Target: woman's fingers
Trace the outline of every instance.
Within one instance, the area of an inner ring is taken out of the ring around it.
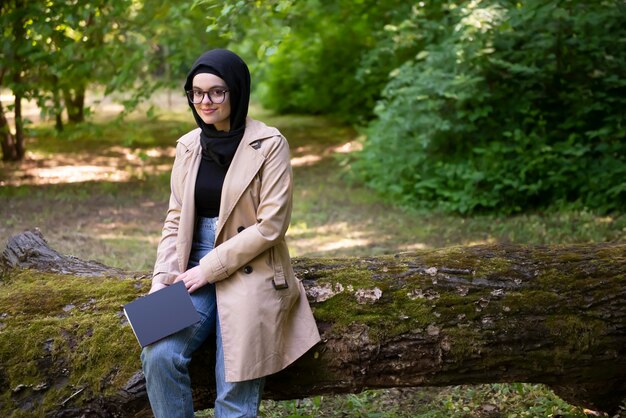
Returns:
[[[199,266],[197,266],[179,275],[175,280],[175,282],[179,281],[183,281],[189,293],[192,293],[199,288],[207,284],[206,280],[203,279],[200,272]]]
[[[149,289],[149,294],[157,291],[166,287],[167,287],[167,285],[162,283],[157,283],[152,285],[150,291]]]
[[[200,287],[200,286],[197,285],[197,283],[192,283],[188,288],[189,293],[192,293]]]
[[[174,282],[177,282],[185,279],[187,275],[187,272],[185,272],[179,275],[175,278]]]

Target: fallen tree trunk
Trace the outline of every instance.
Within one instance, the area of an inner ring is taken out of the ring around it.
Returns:
[[[547,384],[570,403],[614,413],[626,395],[626,244],[598,244],[554,247],[504,246],[497,245],[461,247],[377,257],[294,259],[295,274],[303,280],[324,341],[283,372],[267,378],[265,399],[295,399],[319,394],[357,392],[367,388],[435,386],[497,382],[530,382]],[[0,301],[0,412],[7,417],[14,410],[54,417],[95,416],[140,416],[149,408],[139,362],[139,349],[120,307],[149,289],[149,276],[124,273],[95,263],[89,269],[88,262],[54,253],[39,234],[30,232],[11,238],[1,260],[4,271]],[[207,346],[195,357],[192,368],[196,409],[209,407],[213,397],[211,347]]]

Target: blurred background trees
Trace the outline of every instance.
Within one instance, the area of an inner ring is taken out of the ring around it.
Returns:
[[[34,98],[61,130],[64,122],[78,123],[85,118],[85,91],[101,86],[106,94],[125,91],[125,104],[129,109],[161,87],[180,88],[188,67],[199,53],[213,47],[228,47],[242,55],[251,66],[256,99],[265,107],[278,112],[328,114],[360,127],[364,134],[363,149],[345,161],[351,175],[398,204],[464,213],[489,212],[512,213],[551,206],[576,205],[602,211],[618,211],[626,208],[626,34],[626,4],[622,1],[541,0],[513,1],[482,0],[423,2],[356,0],[272,0],[268,1],[208,0],[160,2],[155,0],[102,0],[93,2],[8,0],[1,4],[2,48],[0,52],[0,86],[13,92],[14,129],[9,130],[3,114],[9,107],[1,107],[0,129],[4,160],[20,159],[24,154],[24,121],[19,117],[22,98]]]
[[[433,34],[416,56],[394,69],[374,113],[378,116],[368,124],[366,146],[355,164],[357,174],[375,189],[407,204],[442,208],[463,213],[488,210],[508,213],[570,203],[603,210],[618,210],[626,205],[626,66],[626,47],[625,4],[621,2],[546,1],[502,2],[475,2],[440,2],[437,24],[420,8],[414,8],[398,36],[410,37],[426,27]]]
[[[116,92],[125,92],[124,105],[130,110],[140,101],[149,97],[159,88],[172,85],[173,80],[180,80],[189,64],[204,47],[218,40],[206,34],[207,20],[203,15],[193,11],[187,2],[172,2],[120,0],[78,1],[36,1],[10,0],[0,5],[2,34],[0,74],[0,87],[10,89],[15,99],[12,107],[15,121],[13,134],[4,123],[2,130],[3,160],[18,160],[24,157],[24,124],[28,122],[21,117],[21,99],[35,100],[43,115],[54,118],[56,129],[62,131],[64,122],[75,123],[83,122],[89,110],[84,99],[88,89],[102,88],[104,95]],[[3,106],[1,124],[5,118]]]

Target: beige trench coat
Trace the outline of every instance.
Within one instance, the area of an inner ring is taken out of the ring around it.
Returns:
[[[321,339],[301,282],[295,277],[284,237],[290,220],[292,197],[292,175],[287,141],[278,130],[248,117],[245,132],[224,181],[214,249],[200,260],[201,273],[216,286],[217,302],[223,343],[226,381],[233,382],[253,379],[280,371],[302,355]],[[201,158],[200,129],[195,129],[178,140],[174,165],[172,170],[170,203],[157,253],[153,282],[171,283],[178,275],[186,270],[192,243],[195,220],[194,188]]]

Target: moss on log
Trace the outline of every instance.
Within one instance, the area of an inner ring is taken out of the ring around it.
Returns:
[[[531,382],[548,384],[569,402],[608,412],[615,411],[626,394],[626,245],[598,244],[573,246],[490,246],[459,247],[378,257],[294,259],[296,273],[303,281],[324,341],[284,371],[268,378],[264,398],[291,399],[327,393],[359,392],[363,389],[408,386],[436,386],[496,382]],[[38,234],[30,232],[11,238],[0,262],[4,271],[0,284],[0,416],[133,416],[144,413],[148,405],[139,360],[139,347],[120,307],[149,290],[148,275],[126,273],[69,257],[55,254]],[[209,406],[213,396],[211,346],[205,346],[191,365],[197,409]]]

